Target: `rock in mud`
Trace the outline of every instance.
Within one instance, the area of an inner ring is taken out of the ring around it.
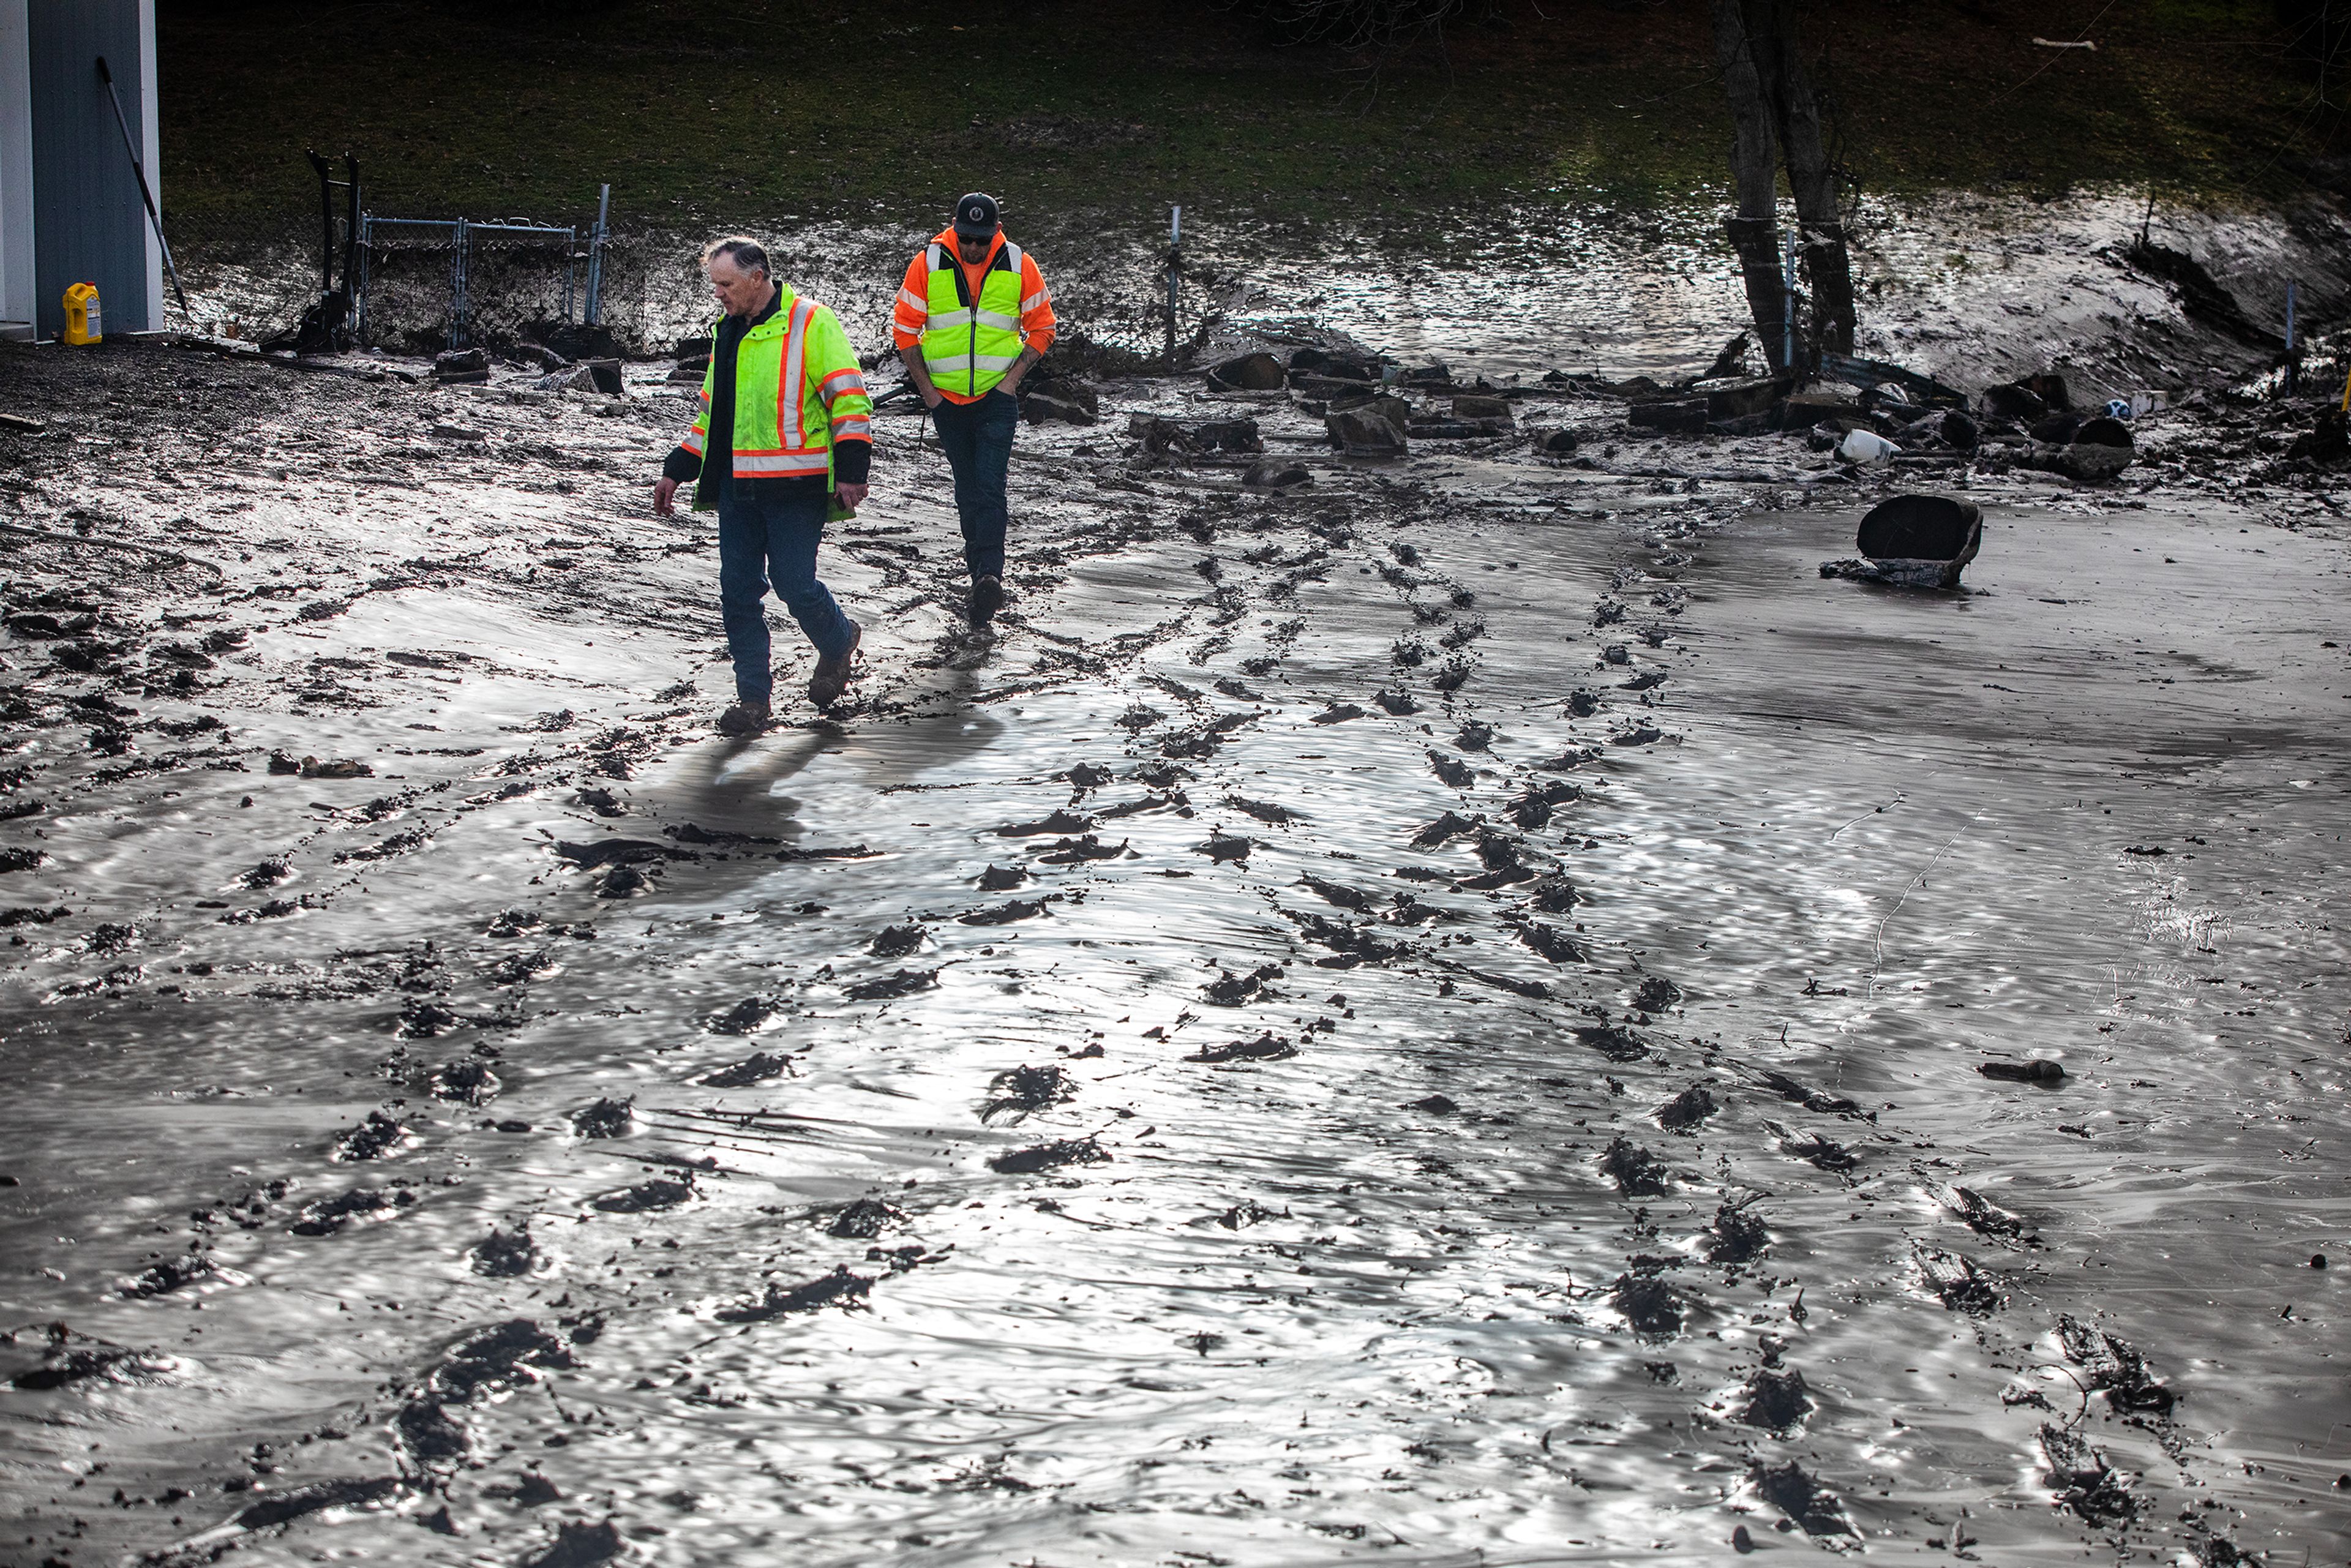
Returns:
[[[1252,464],[1243,476],[1243,484],[1250,488],[1280,491],[1312,485],[1312,476],[1303,465],[1293,460],[1269,458]]]
[[[626,1136],[634,1125],[633,1099],[619,1100],[604,1097],[570,1113],[569,1120],[575,1135],[590,1139],[604,1139]]]
[[[312,756],[305,756],[299,763],[299,776],[306,779],[343,779],[373,777],[372,765],[354,759],[334,759],[323,760]]]
[[[1638,1333],[1652,1336],[1667,1336],[1678,1333],[1684,1325],[1686,1308],[1680,1294],[1663,1277],[1645,1270],[1620,1274],[1610,1288],[1611,1302]]]
[[[913,970],[901,968],[888,977],[854,984],[847,988],[844,994],[850,1001],[865,1001],[898,998],[937,987],[940,969]]]
[[[1673,1189],[1672,1170],[1646,1149],[1621,1136],[1613,1140],[1598,1161],[1602,1172],[1614,1181],[1620,1195],[1627,1197],[1665,1196]]]
[[[364,1161],[380,1159],[395,1151],[410,1135],[410,1130],[381,1110],[370,1111],[367,1119],[340,1136],[329,1158],[335,1161]]]
[[[1814,1406],[1801,1371],[1778,1372],[1761,1367],[1751,1375],[1744,1389],[1745,1400],[1734,1418],[1743,1424],[1780,1432],[1799,1425]]]
[[[1206,375],[1207,386],[1213,392],[1278,392],[1286,386],[1287,371],[1270,353],[1256,352],[1226,361],[1210,369]]]
[[[1022,866],[1002,867],[990,863],[977,880],[976,884],[980,890],[988,892],[1008,891],[1021,885],[1029,880],[1029,873]]]
[[[1059,1140],[1020,1149],[988,1158],[987,1168],[1001,1174],[1034,1174],[1076,1164],[1106,1164],[1113,1156],[1092,1136],[1075,1139]]]
[[[565,1521],[559,1525],[557,1539],[543,1552],[527,1560],[522,1568],[590,1568],[622,1555],[626,1544],[615,1522],[609,1519],[601,1522]]]
[[[1855,1535],[1839,1499],[1792,1459],[1777,1466],[1767,1466],[1756,1459],[1750,1476],[1759,1493],[1810,1536]]]
[[[20,873],[36,869],[45,862],[47,858],[45,852],[20,846],[0,847],[0,873]]]
[[[1276,994],[1267,988],[1268,982],[1281,976],[1282,971],[1280,966],[1269,964],[1247,974],[1237,976],[1226,974],[1203,988],[1204,998],[1216,1006],[1237,1007],[1255,999],[1272,999]]]
[[[1735,1204],[1726,1201],[1719,1205],[1709,1230],[1708,1260],[1719,1264],[1735,1264],[1750,1261],[1762,1255],[1770,1244],[1771,1235],[1767,1222],[1760,1216],[1750,1212],[1748,1202]]]
[[[1407,407],[1400,398],[1380,397],[1343,412],[1334,412],[1325,414],[1326,430],[1332,444],[1351,457],[1401,457],[1406,455]]]
[[[538,1251],[526,1228],[507,1231],[495,1228],[471,1249],[470,1265],[474,1273],[491,1278],[515,1278],[528,1275],[538,1261]]]
[[[658,1176],[623,1189],[600,1196],[591,1200],[591,1207],[601,1212],[624,1214],[657,1211],[677,1207],[697,1196],[691,1174],[675,1176]]]
[[[1353,703],[1339,703],[1311,717],[1310,722],[1321,726],[1347,722],[1366,716],[1366,710]]]
[[[1683,1132],[1699,1125],[1719,1112],[1720,1106],[1711,1090],[1703,1084],[1690,1086],[1659,1106],[1655,1115],[1661,1127],[1667,1131]]]
[[[770,1281],[758,1301],[717,1310],[713,1316],[720,1322],[758,1322],[835,1306],[852,1310],[862,1306],[874,1280],[852,1273],[845,1266],[837,1266],[831,1273],[798,1284],[781,1285]]]
[[[789,1070],[789,1057],[762,1052],[756,1052],[743,1061],[716,1070],[703,1076],[698,1082],[707,1086],[728,1088],[747,1087],[782,1076]]]
[[[2046,1422],[2040,1427],[2039,1440],[2049,1467],[2046,1479],[2061,1503],[2095,1528],[2129,1523],[2138,1512],[2138,1501],[2102,1453],[2077,1431]]]
[[[876,936],[866,948],[870,956],[888,959],[899,958],[919,950],[928,934],[919,923],[888,926]]]

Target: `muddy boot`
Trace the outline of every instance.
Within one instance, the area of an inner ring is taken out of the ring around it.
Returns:
[[[827,709],[839,701],[853,674],[853,664],[862,638],[862,625],[850,620],[851,640],[848,648],[836,657],[820,658],[809,685],[810,702],[820,710]]]
[[[732,737],[746,737],[761,733],[770,723],[770,707],[767,702],[739,701],[726,710],[716,722],[716,727],[721,734]]]
[[[972,631],[982,631],[987,628],[995,616],[1003,606],[1005,595],[1000,576],[991,574],[976,578],[969,594],[968,619]]]

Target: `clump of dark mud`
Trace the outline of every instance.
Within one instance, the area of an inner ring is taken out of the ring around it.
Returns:
[[[340,1161],[370,1161],[382,1158],[398,1148],[410,1135],[410,1130],[381,1110],[373,1110],[364,1121],[343,1134],[329,1155],[330,1159]]]
[[[1841,1500],[1793,1459],[1774,1467],[1755,1461],[1750,1476],[1759,1493],[1811,1536],[1852,1536],[1855,1533],[1845,1513]]]
[[[2129,1343],[2066,1314],[2060,1317],[2057,1333],[2064,1353],[2085,1374],[2091,1389],[2105,1392],[2111,1406],[2118,1411],[2168,1416],[2177,1399],[2173,1392],[2152,1375],[2143,1353]]]
[[[872,1239],[892,1227],[905,1223],[907,1218],[904,1211],[884,1201],[872,1198],[860,1198],[841,1207],[825,1228],[827,1234],[842,1239]]]
[[[1656,1115],[1660,1126],[1667,1131],[1685,1132],[1701,1124],[1719,1112],[1721,1107],[1710,1089],[1702,1083],[1687,1087],[1658,1107]]]
[[[763,1052],[756,1052],[742,1061],[716,1070],[703,1076],[699,1082],[707,1086],[725,1088],[747,1087],[785,1075],[790,1069],[790,1059],[787,1056]]]
[[[768,1281],[758,1301],[719,1309],[713,1314],[717,1321],[725,1322],[757,1322],[834,1306],[849,1309],[862,1308],[874,1281],[851,1272],[846,1266],[839,1266],[829,1274],[789,1286]]]
[[[1800,1370],[1777,1371],[1760,1367],[1750,1375],[1744,1390],[1745,1399],[1734,1417],[1742,1424],[1780,1431],[1800,1424],[1815,1406]]]
[[[1646,1269],[1621,1273],[1610,1287],[1610,1301],[1639,1334],[1662,1337],[1677,1334],[1684,1325],[1686,1308],[1681,1295],[1662,1275]]]
[[[1082,1138],[1053,1141],[991,1157],[987,1163],[989,1168],[1000,1174],[1033,1174],[1073,1165],[1107,1163],[1113,1156],[1092,1136]]]
[[[1628,1197],[1662,1196],[1671,1192],[1674,1178],[1670,1168],[1649,1151],[1621,1136],[1613,1140],[1598,1161],[1602,1171],[1614,1182],[1620,1194]]]
[[[2045,1423],[2039,1429],[2039,1441],[2049,1467],[2047,1480],[2061,1503],[2093,1526],[2102,1527],[2129,1523],[2138,1513],[2138,1500],[2102,1452],[2074,1429]]]
[[[470,1266],[475,1273],[491,1278],[515,1278],[528,1274],[538,1262],[538,1250],[526,1227],[508,1231],[495,1228],[471,1250]]]
[[[1022,1065],[998,1074],[990,1082],[990,1097],[980,1112],[983,1121],[1019,1117],[1071,1101],[1077,1093],[1076,1081],[1061,1066],[1050,1064],[1043,1066]]]
[[[571,1113],[569,1118],[575,1134],[588,1139],[606,1139],[626,1136],[634,1126],[633,1099],[619,1100],[604,1097]]]

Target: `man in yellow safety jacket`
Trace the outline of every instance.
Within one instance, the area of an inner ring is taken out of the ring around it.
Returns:
[[[1057,332],[1051,299],[1034,257],[1003,235],[998,202],[983,193],[961,197],[952,223],[915,255],[906,270],[893,314],[893,340],[909,377],[933,414],[950,466],[971,583],[967,614],[974,631],[984,629],[1002,605],[1009,456],[1020,411],[1017,394],[1022,379],[1050,348]]]
[[[852,512],[867,496],[872,448],[870,401],[858,361],[834,312],[773,279],[767,253],[756,241],[738,236],[716,241],[704,252],[704,269],[724,316],[712,333],[712,350],[693,429],[667,458],[653,500],[657,515],[671,516],[678,486],[693,481],[693,508],[717,511],[722,610],[738,699],[717,721],[722,733],[746,737],[767,727],[771,710],[770,641],[762,601],[771,584],[820,655],[808,693],[820,710],[837,703],[851,677],[862,629],[843,613],[815,571],[817,549],[833,504]]]

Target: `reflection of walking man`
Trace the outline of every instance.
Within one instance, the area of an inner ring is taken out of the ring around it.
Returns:
[[[1019,383],[1055,340],[1057,318],[1035,259],[1003,236],[996,200],[977,192],[959,199],[953,223],[912,258],[893,311],[893,338],[909,377],[931,410],[954,477],[956,497],[971,583],[967,619],[975,630],[985,628],[1003,603],[1002,577],[1008,517],[1007,479],[1019,409]]]
[[[677,487],[692,480],[694,509],[717,511],[722,610],[738,698],[717,723],[727,735],[755,734],[768,723],[771,699],[770,641],[762,602],[770,584],[820,655],[808,694],[819,709],[837,702],[852,674],[862,628],[843,613],[815,571],[818,548],[833,500],[851,512],[865,498],[872,448],[869,399],[858,361],[834,313],[772,278],[766,251],[753,240],[735,236],[710,245],[703,257],[712,291],[726,314],[713,333],[712,351],[693,429],[665,462],[654,493],[654,511],[671,516]]]

